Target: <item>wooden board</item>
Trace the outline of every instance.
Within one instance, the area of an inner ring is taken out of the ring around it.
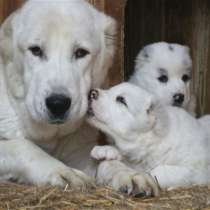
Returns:
[[[124,80],[124,64],[123,60],[124,50],[124,13],[125,1],[123,0],[96,0],[87,0],[91,3],[97,8],[101,11],[105,12],[105,13],[110,15],[116,19],[118,23],[118,30],[117,35],[116,50],[115,59],[112,67],[109,73],[108,80],[109,85],[114,85]]]
[[[13,11],[21,5],[24,1],[25,0],[0,0],[0,23]]]

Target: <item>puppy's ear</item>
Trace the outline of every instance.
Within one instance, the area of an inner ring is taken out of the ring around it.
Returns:
[[[148,116],[150,114],[152,114],[152,112],[153,112],[155,107],[154,103],[151,103],[148,109],[147,108],[147,112]]]
[[[151,126],[151,127],[155,127],[154,126],[156,122],[156,116],[157,118],[156,114],[156,110],[157,106],[156,108],[157,104],[155,102],[151,102],[151,103],[147,109],[147,113],[149,118],[149,122]]]
[[[151,48],[150,46],[146,46],[141,50],[140,54],[142,58],[143,57],[145,59],[149,58],[150,54]]]
[[[135,69],[137,70],[141,69],[144,65],[145,63],[149,62],[150,56],[151,58],[152,49],[151,45],[148,45],[144,47],[139,53],[136,58],[135,63]]]
[[[111,66],[113,62],[114,54],[115,50],[115,46],[117,39],[117,24],[115,20],[113,18],[102,13],[100,13],[101,17],[100,21],[98,23],[101,30],[102,42],[101,51],[99,55],[98,60],[94,69],[92,79],[93,77],[92,84],[92,88],[101,87],[107,75],[108,70]]]

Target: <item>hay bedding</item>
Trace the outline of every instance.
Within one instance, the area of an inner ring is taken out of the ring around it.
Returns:
[[[64,191],[54,188],[41,188],[30,186],[26,186],[8,183],[2,183],[0,186],[0,210],[172,210],[189,210],[193,209],[206,210],[210,210],[210,187],[197,187],[190,189],[175,190],[167,192],[163,192],[159,198],[144,199],[140,198],[132,198],[124,196],[106,188],[100,188],[87,192],[79,192],[68,190]]]

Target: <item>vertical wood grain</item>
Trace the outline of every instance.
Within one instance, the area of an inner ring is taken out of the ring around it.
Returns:
[[[194,81],[194,87],[196,92],[198,104],[198,111],[200,115],[207,114],[205,113],[210,113],[210,0],[204,0],[200,1],[198,0],[192,0],[192,12],[193,10],[192,20],[193,24],[191,45],[192,47],[192,55],[194,67],[194,75],[193,73]]]
[[[118,24],[116,48],[116,52],[114,61],[113,66],[110,70],[109,72],[108,79],[108,84],[110,85],[114,85],[124,80],[124,30],[124,13],[125,1],[123,0],[119,0],[115,1],[111,0],[88,0],[88,1],[101,11],[106,13],[113,17],[114,17]]]
[[[21,6],[24,1],[25,0],[0,0],[0,23],[2,23],[4,19],[16,9]]]

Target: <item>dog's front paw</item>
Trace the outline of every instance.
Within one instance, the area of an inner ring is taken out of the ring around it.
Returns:
[[[95,187],[94,182],[93,180],[82,172],[78,170],[66,167],[64,167],[64,168],[53,171],[49,176],[49,184],[53,186],[62,187],[62,188],[68,185],[70,189],[84,189],[91,188]]]
[[[159,188],[158,183],[154,180],[152,176],[146,173],[135,173],[128,171],[122,171],[118,173],[113,177],[112,184],[114,188],[115,189],[123,193],[137,197],[143,197],[158,196],[159,194]]]
[[[121,160],[122,158],[119,152],[115,147],[106,145],[107,146],[96,146],[92,149],[91,153],[91,157],[97,160]]]
[[[57,164],[53,166],[49,165],[44,168],[40,167],[38,171],[31,170],[27,177],[28,177],[30,183],[32,183],[38,185],[49,185],[63,188],[67,186],[72,189],[86,189],[95,187],[94,181],[92,179],[82,172],[76,169],[73,169],[68,167],[63,164]]]

